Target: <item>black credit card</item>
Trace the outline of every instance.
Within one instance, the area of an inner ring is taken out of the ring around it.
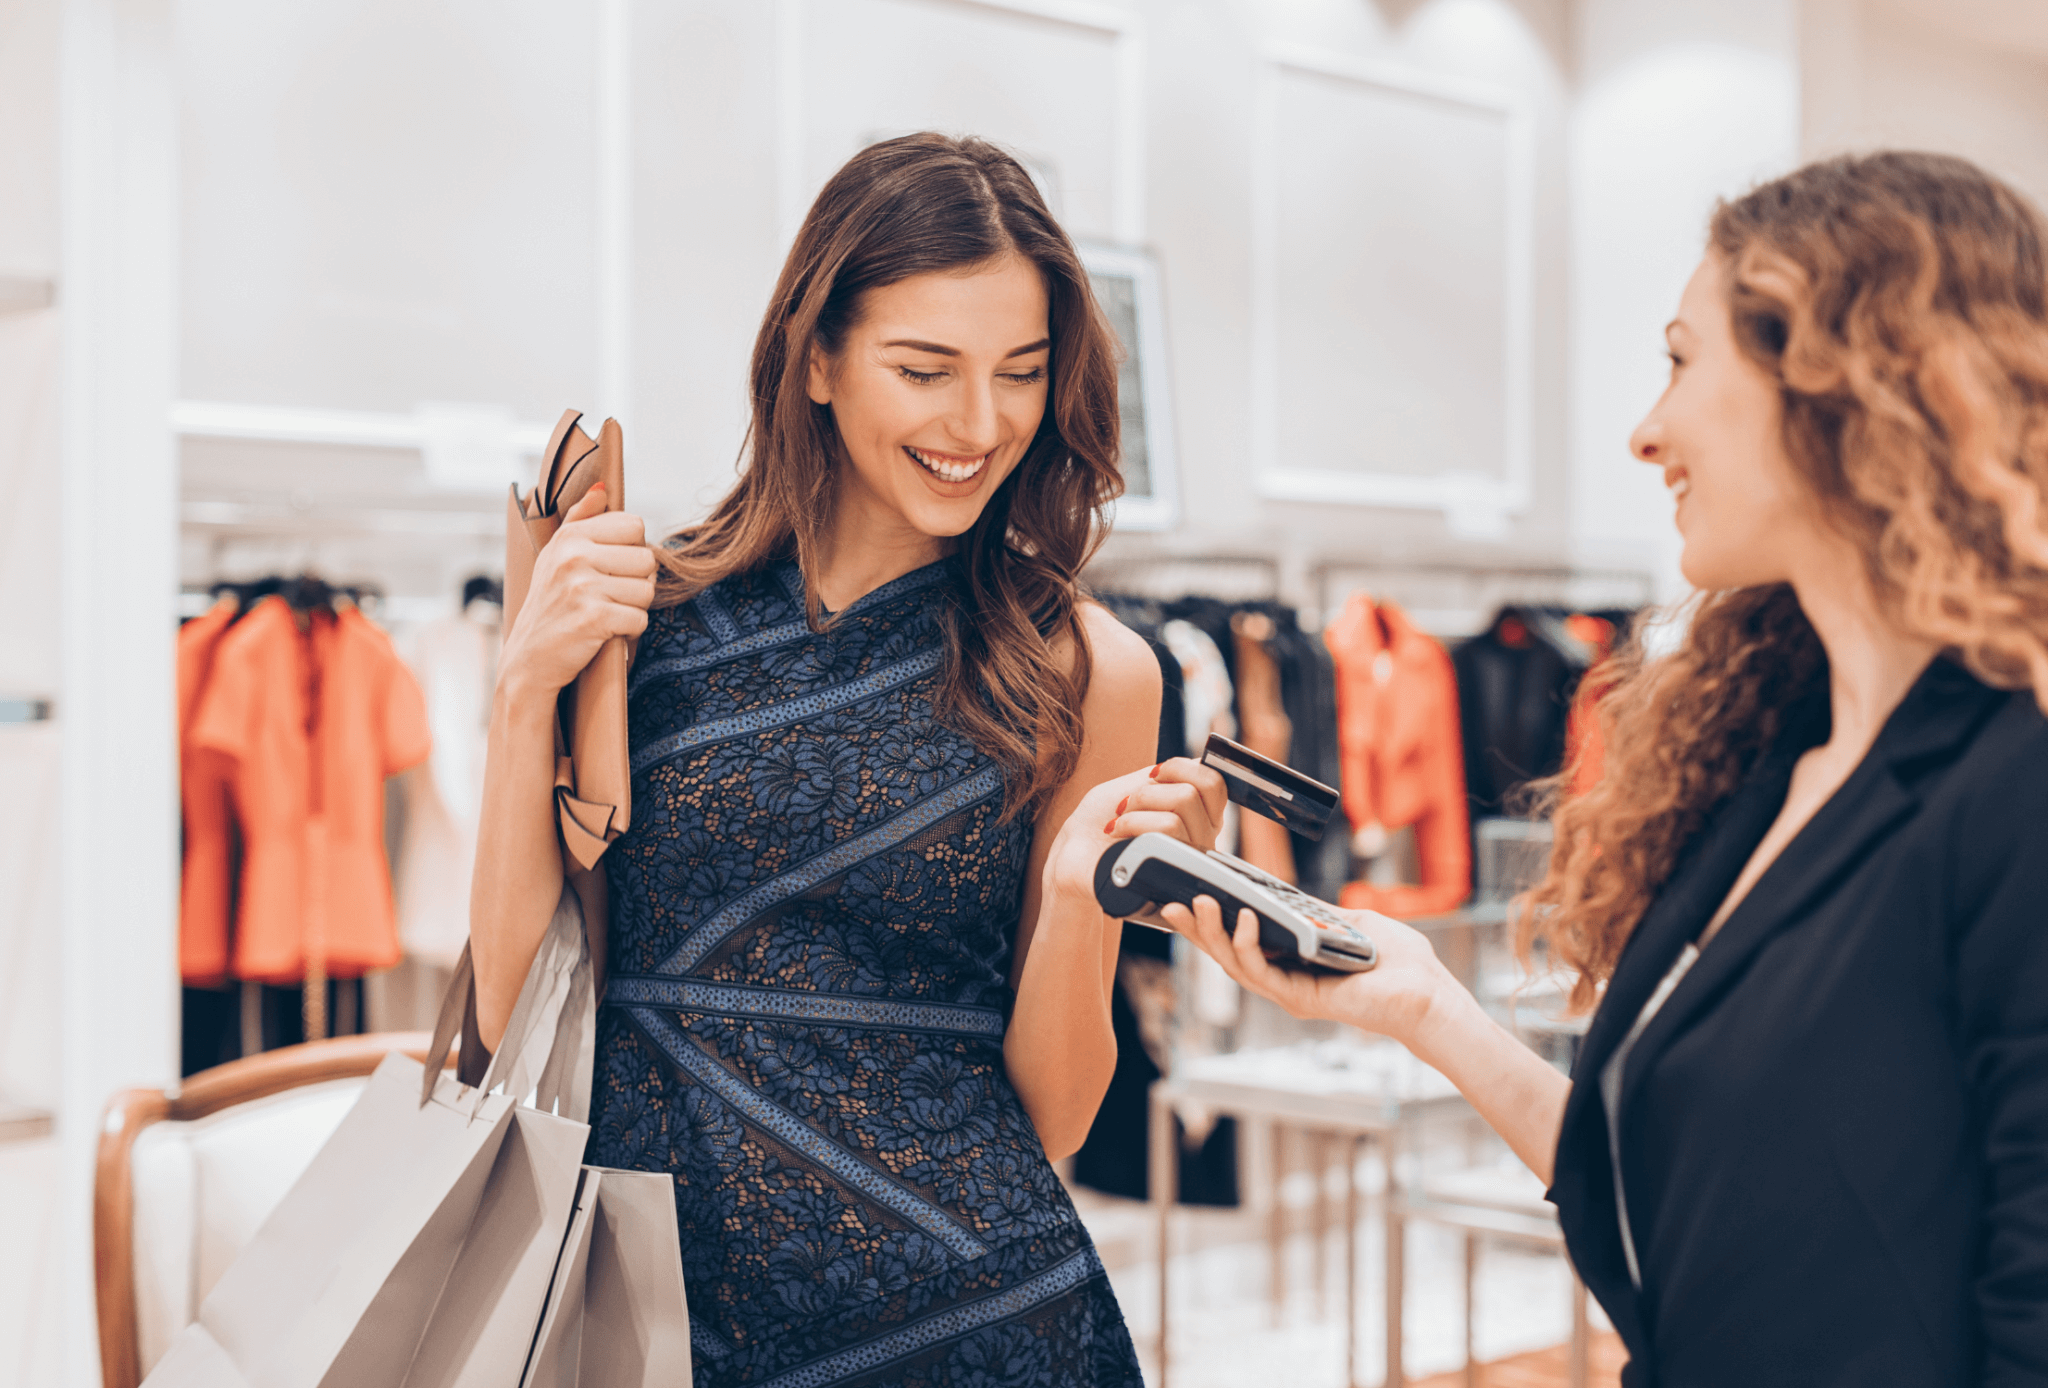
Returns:
[[[1224,776],[1229,801],[1278,822],[1294,833],[1313,840],[1319,839],[1341,803],[1340,792],[1221,735],[1212,734],[1205,745],[1200,761]]]

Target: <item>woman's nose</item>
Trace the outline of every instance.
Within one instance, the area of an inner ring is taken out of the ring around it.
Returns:
[[[1663,466],[1664,443],[1661,424],[1654,412],[1642,420],[1632,432],[1629,442],[1632,455],[1641,462]]]
[[[992,384],[969,384],[965,392],[958,413],[951,422],[954,435],[963,453],[974,454],[991,451],[995,444],[997,413]]]

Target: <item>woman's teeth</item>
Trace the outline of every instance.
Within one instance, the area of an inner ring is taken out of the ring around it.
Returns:
[[[985,454],[977,458],[963,462],[954,461],[927,454],[906,445],[906,451],[920,464],[943,480],[950,482],[963,482],[976,476],[986,463],[989,455]]]
[[[1681,477],[1672,483],[1670,489],[1674,499],[1681,499],[1687,495],[1690,489],[1690,482],[1688,477]]]

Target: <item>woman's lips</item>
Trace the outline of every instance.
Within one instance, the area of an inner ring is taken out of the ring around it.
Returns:
[[[981,472],[988,462],[990,454],[967,457],[937,453],[905,445],[903,450],[921,466],[943,482],[958,484],[971,480]]]

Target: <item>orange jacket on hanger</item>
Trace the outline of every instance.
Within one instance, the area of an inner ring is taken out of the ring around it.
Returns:
[[[224,981],[228,970],[229,923],[232,895],[229,786],[230,763],[215,752],[196,747],[192,737],[195,714],[213,668],[217,648],[239,608],[233,599],[223,599],[202,615],[184,624],[178,631],[176,649],[181,812],[183,828],[179,950],[181,978],[187,985],[210,986]]]
[[[304,981],[309,957],[323,962],[327,976],[344,978],[395,965],[401,959],[383,831],[384,778],[424,761],[431,747],[425,709],[419,688],[383,633],[353,608],[301,618],[280,598],[263,600],[221,639],[196,722],[193,743],[227,757],[245,848],[231,969],[240,978],[284,984]]]
[[[1577,796],[1592,790],[1604,773],[1604,743],[1598,717],[1598,703],[1615,684],[1614,672],[1606,665],[1612,653],[1616,633],[1613,623],[1601,617],[1577,613],[1567,619],[1567,630],[1594,650],[1593,659],[1580,683],[1572,704],[1567,729],[1566,765],[1574,767],[1570,791]]]
[[[1345,886],[1339,904],[1404,917],[1449,911],[1471,895],[1471,855],[1455,674],[1447,651],[1433,638],[1418,629],[1394,603],[1376,605],[1368,594],[1355,592],[1324,635],[1336,666],[1343,805],[1354,830],[1377,824],[1389,831],[1414,826],[1422,880],[1416,885],[1382,886],[1356,881]]]

